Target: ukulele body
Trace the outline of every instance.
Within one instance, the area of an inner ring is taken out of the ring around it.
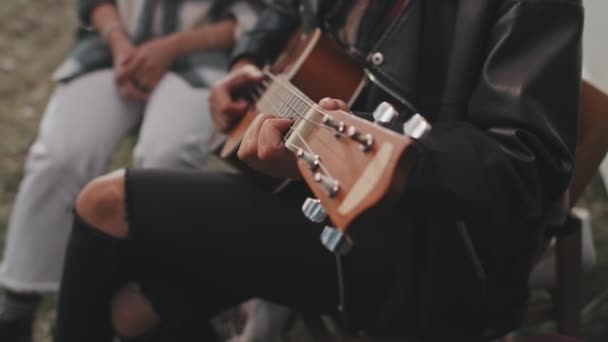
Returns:
[[[366,79],[364,71],[360,64],[351,57],[330,38],[322,34],[321,30],[317,29],[308,34],[303,34],[300,29],[294,34],[276,61],[269,69],[275,74],[283,75],[295,86],[312,100],[317,102],[326,97],[340,99],[351,105],[356,99],[366,83]],[[254,102],[243,118],[228,132],[227,137],[219,153],[221,159],[234,160],[237,151],[245,132],[259,113]]]

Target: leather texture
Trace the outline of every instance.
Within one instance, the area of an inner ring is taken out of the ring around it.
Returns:
[[[546,216],[563,198],[571,177],[577,133],[581,76],[581,39],[585,11],[580,0],[413,0],[386,33],[362,59],[362,63],[385,85],[414,104],[417,110],[433,123],[433,131],[417,147],[418,160],[409,178],[405,199],[420,222],[421,240],[404,246],[403,255],[416,251],[420,269],[414,272],[418,290],[402,298],[389,296],[385,307],[391,310],[397,305],[412,310],[391,322],[385,319],[381,322],[359,321],[371,331],[386,332],[412,325],[404,317],[415,319],[414,329],[428,340],[489,340],[507,332],[520,322],[526,307],[528,278],[538,243],[540,227]],[[271,61],[299,21],[299,1],[280,0],[262,15],[261,25],[241,42],[235,52],[234,59],[248,54],[261,63]],[[360,110],[371,111],[381,98],[373,95]],[[374,63],[374,53],[382,53],[383,63]],[[397,280],[396,288],[408,288]],[[412,278],[405,277],[404,282],[412,282]]]

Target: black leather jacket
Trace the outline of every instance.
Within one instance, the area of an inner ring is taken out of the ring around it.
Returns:
[[[423,238],[417,246],[427,246],[419,262],[423,267],[416,277],[420,286],[413,298],[419,305],[414,317],[417,321],[415,328],[427,336],[467,336],[466,341],[496,336],[517,324],[525,307],[527,295],[527,281],[541,221],[548,211],[564,194],[572,172],[579,105],[583,8],[580,0],[410,0],[411,4],[363,61],[369,70],[386,86],[415,105],[419,112],[433,122],[433,130],[428,138],[419,144],[419,159],[410,177],[406,197],[414,198],[415,214],[420,216],[424,231]],[[235,58],[245,55],[253,56],[261,63],[273,58],[298,21],[298,0],[275,1],[274,7],[263,15],[257,29],[238,45]],[[372,56],[379,53],[383,58],[374,60]],[[317,0],[311,8],[319,8]]]

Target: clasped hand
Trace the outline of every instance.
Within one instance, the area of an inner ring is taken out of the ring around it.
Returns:
[[[114,68],[115,80],[119,90],[122,95],[136,101],[147,101],[151,93],[156,87],[171,65],[179,55],[177,42],[171,36],[167,36],[149,41],[135,48],[130,42],[125,41],[114,47],[113,51],[114,59]]]

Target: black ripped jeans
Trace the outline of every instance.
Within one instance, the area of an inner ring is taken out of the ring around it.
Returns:
[[[127,172],[125,184],[129,234],[126,240],[115,239],[100,233],[77,216],[68,249],[59,299],[56,342],[89,341],[107,342],[111,337],[109,302],[116,290],[128,281],[137,281],[158,312],[165,330],[176,339],[191,340],[192,334],[199,332],[206,321],[222,310],[250,298],[259,297],[306,312],[325,313],[335,312],[339,300],[335,257],[321,245],[319,237],[323,227],[310,222],[302,215],[300,207],[308,192],[303,184],[292,185],[280,196],[262,190],[241,177],[222,173],[181,172],[158,170],[138,170]],[[346,285],[346,303],[351,321],[363,327],[374,320],[374,315],[394,291],[391,286],[403,263],[401,240],[406,239],[404,227],[382,226],[369,227],[369,234],[357,241],[351,254],[344,258]]]

